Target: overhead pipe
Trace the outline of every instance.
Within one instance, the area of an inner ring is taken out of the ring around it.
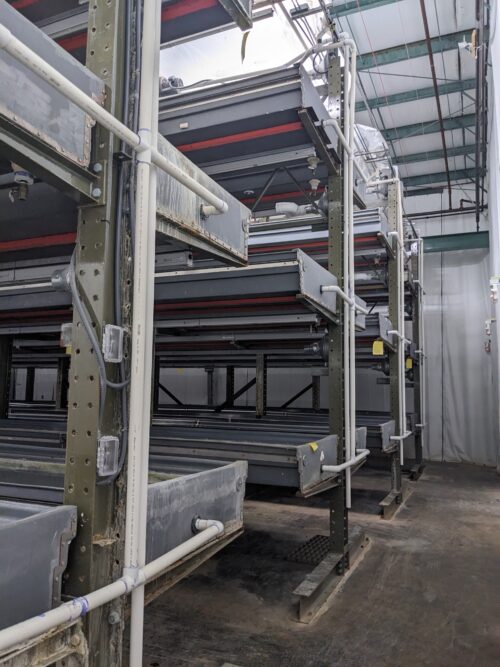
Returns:
[[[220,521],[211,520],[195,519],[192,524],[195,530],[201,531],[183,543],[142,567],[132,576],[125,574],[115,581],[82,597],[78,597],[44,613],[21,622],[0,631],[0,653],[5,652],[20,644],[42,635],[56,628],[61,625],[75,621],[92,611],[124,595],[128,595],[139,587],[143,587],[166,570],[219,536],[224,533],[224,526]],[[142,664],[142,654],[139,662],[131,660],[132,666]]]
[[[227,212],[229,205],[161,154],[150,142],[143,132],[138,134],[134,132],[101,106],[14,36],[8,28],[0,23],[0,47],[19,62],[54,88],[114,135],[125,143],[139,155],[144,154],[141,159],[149,161],[204,200],[209,206],[202,205],[202,211],[205,216]],[[145,6],[150,4],[146,1]]]

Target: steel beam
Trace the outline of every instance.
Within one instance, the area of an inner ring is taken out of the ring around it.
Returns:
[[[346,360],[343,353],[343,306],[338,309],[339,322],[336,327],[332,322],[328,326],[328,404],[329,432],[337,435],[337,465],[346,461],[346,451],[344,411],[344,377]],[[330,174],[328,182],[328,270],[336,277],[342,286],[345,268],[343,261],[343,183],[345,163],[340,174]],[[338,554],[336,569],[340,575],[349,567],[348,511],[346,501],[346,475],[343,471],[338,477],[338,484],[331,492],[329,500],[329,554]],[[342,129],[344,129],[343,106],[342,102],[344,81],[338,59],[331,59],[328,69],[328,93],[331,101],[332,109],[340,119]]]
[[[108,584],[122,574],[124,541],[126,476],[120,475],[117,483],[102,484],[97,476],[98,439],[101,435],[122,436],[122,420],[120,393],[108,388],[101,411],[99,371],[95,355],[79,316],[74,308],[67,439],[64,502],[78,507],[78,532],[72,544],[65,582],[65,595],[80,596]],[[102,204],[79,208],[75,272],[80,293],[91,312],[98,340],[102,339],[104,324],[115,322],[114,281],[114,242],[116,221],[117,172],[114,154],[116,142],[108,132],[98,125],[96,132],[94,160],[108,167],[99,174],[99,187],[107,198]],[[106,105],[117,118],[122,116],[122,67],[125,46],[123,21],[127,12],[124,0],[89,3],[89,23],[87,51],[87,67],[102,77],[107,87]],[[112,603],[90,613],[87,618],[86,631],[89,644],[90,664],[100,667],[121,664],[124,598],[120,598]],[[130,275],[123,273],[122,301],[125,314],[130,303]],[[111,610],[115,610],[122,621],[111,625],[107,619]],[[129,266],[131,259],[123,246],[124,265]],[[117,374],[109,370],[111,380],[117,381]]]
[[[442,187],[429,188],[425,188],[409,190],[404,189],[404,196],[406,197],[423,196],[427,196],[437,194],[442,194],[445,189],[443,185]]]
[[[332,19],[333,19],[364,11],[384,6],[389,4],[393,4],[400,0],[346,0],[343,2],[338,4],[328,5],[328,11]]]
[[[397,46],[373,52],[358,55],[358,71],[365,70],[428,55],[427,40],[420,40],[411,43]],[[470,29],[439,36],[431,38],[432,53],[440,53],[458,48],[458,43],[464,40],[468,42],[471,41],[472,30]]]
[[[482,231],[480,232],[472,232],[442,235],[430,236],[424,237],[424,253],[466,250],[473,249],[485,249],[489,248],[489,231]]]
[[[369,99],[366,102],[360,101],[356,103],[356,112],[361,112],[366,110],[366,106],[371,109],[375,109],[388,106],[413,102],[434,97],[434,87],[426,87],[417,89]],[[467,79],[446,83],[438,86],[439,95],[444,95],[471,90],[475,88],[475,79]]]
[[[425,162],[431,160],[438,160],[444,158],[444,150],[441,149],[412,154],[403,155],[395,157],[395,163],[399,165],[404,164],[409,164],[421,162]],[[468,144],[463,146],[449,147],[447,149],[448,157],[457,157],[469,155],[475,153],[475,144]]]
[[[447,182],[447,176],[446,172],[436,172],[438,173],[425,174],[404,178],[403,183],[406,188],[437,183]],[[464,169],[452,171],[450,173],[450,181],[474,180],[476,176],[476,171],[473,167],[469,169]]]
[[[439,123],[438,119],[433,121],[428,121],[397,127],[385,129],[381,131],[385,139],[389,141],[393,141],[408,138],[415,136],[426,135],[436,133],[440,131]],[[445,131],[468,128],[475,125],[475,114],[467,114],[467,115],[444,118],[443,125]]]
[[[388,495],[380,504],[383,517],[390,518],[393,506],[401,503],[403,498],[402,491],[401,464],[399,445],[398,443],[388,453],[390,461],[391,489]],[[391,418],[395,423],[396,433],[403,433],[406,429],[406,424],[401,424],[400,413],[399,379],[400,369],[397,348],[392,349],[388,348],[389,364],[390,404]],[[388,257],[388,293],[389,301],[388,316],[390,321],[394,323],[399,322],[400,302],[400,286],[398,274],[398,254],[396,241],[394,239],[394,254]],[[398,209],[398,184],[390,185],[388,189],[387,215],[390,231],[397,231]]]

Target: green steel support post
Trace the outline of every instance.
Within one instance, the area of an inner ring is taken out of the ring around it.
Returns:
[[[214,379],[215,368],[212,366],[205,368],[207,383],[207,406],[212,407],[215,403],[215,377]]]
[[[328,327],[329,353],[328,357],[329,379],[329,393],[328,404],[330,432],[338,435],[338,455],[337,460],[339,464],[346,461],[344,411],[344,385],[345,361],[343,351],[343,303],[339,298],[338,303],[339,320],[337,324],[330,323]],[[343,175],[330,174],[328,184],[328,270],[336,276],[339,284],[343,284],[344,267],[343,262]],[[349,565],[348,538],[348,512],[346,506],[346,481],[345,472],[338,475],[338,485],[332,490],[330,500],[330,551],[343,555],[338,567],[339,572],[343,572]],[[330,100],[335,102],[337,114],[343,124],[342,114],[343,106],[343,80],[339,59],[330,60],[328,75],[328,89]]]
[[[35,376],[36,368],[33,366],[28,366],[26,370],[25,400],[25,402],[31,403],[34,399],[34,392]]]
[[[11,393],[11,380],[12,358],[12,337],[4,335],[0,337],[0,419],[8,419],[9,401]]]
[[[55,396],[55,405],[56,409],[66,409],[68,404],[69,367],[70,365],[70,358],[66,355],[58,360],[57,378]]]
[[[321,375],[312,375],[312,408],[314,412],[320,412],[321,408]]]
[[[421,402],[421,382],[425,380],[421,377],[421,355],[419,354],[416,361],[413,365],[413,399],[414,411],[416,415],[416,423],[421,426],[416,426],[414,436],[414,459],[410,468],[410,475],[411,479],[415,480],[419,478],[423,470],[423,432]],[[421,297],[421,291],[417,283],[412,294],[412,338],[417,350],[421,350],[422,341],[421,330],[422,325],[420,305]],[[419,259],[418,255],[413,255],[411,259],[411,266],[412,274],[417,280],[422,281],[423,277],[419,275]],[[418,246],[418,253],[423,252],[423,245],[421,242]]]
[[[256,357],[256,417],[260,418],[266,415],[267,409],[267,358],[265,354],[258,354]]]
[[[123,471],[116,481],[106,484],[99,480],[96,467],[98,440],[101,435],[120,436],[124,427],[120,392],[109,388],[106,393],[101,414],[99,372],[94,352],[77,312],[74,308],[67,436],[64,502],[78,507],[78,525],[76,538],[72,543],[65,578],[64,594],[71,596],[82,596],[115,580],[122,573],[125,518],[126,476]],[[116,225],[123,222],[116,220],[117,178],[117,141],[106,131],[97,125],[93,145],[93,162],[103,167],[98,173],[98,185],[103,194],[102,204],[83,206],[79,209],[75,272],[80,294],[91,316],[98,341],[102,340],[104,324],[115,322],[114,275],[114,246]],[[106,106],[115,116],[122,117],[125,6],[124,0],[105,0],[89,4],[87,66],[105,81],[107,89]],[[86,635],[89,647],[89,663],[94,667],[112,667],[121,665],[125,599],[123,597],[110,604],[91,612],[86,619]],[[123,267],[121,294],[125,326],[128,322],[130,308],[130,274],[131,260],[125,239],[122,246]],[[108,378],[118,381],[118,364],[107,364]]]
[[[399,443],[397,443],[393,451],[389,454],[390,462],[391,489],[388,495],[380,502],[383,518],[390,518],[397,507],[402,501],[402,484]],[[397,258],[398,250],[397,240],[393,237],[393,253],[388,255],[388,268],[389,318],[394,329],[398,327],[398,316],[400,305],[400,290],[398,276],[398,262]],[[400,425],[399,411],[400,407],[399,388],[399,368],[397,351],[389,350],[390,392],[390,406],[391,418],[395,421],[396,433],[402,433],[405,429],[405,425]],[[387,215],[389,226],[389,231],[397,231],[397,218],[398,214],[397,193],[398,184],[388,185]]]
[[[228,366],[226,369],[226,386],[225,399],[224,403],[227,408],[232,408],[234,404],[235,375],[235,370],[234,366]]]

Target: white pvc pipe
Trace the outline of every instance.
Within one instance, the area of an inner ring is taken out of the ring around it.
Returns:
[[[364,314],[369,314],[370,310],[366,308],[359,304],[345,293],[338,285],[321,285],[320,289],[321,293],[325,293],[332,292],[338,294],[342,300],[346,302],[351,306],[353,306],[355,310]]]
[[[424,287],[424,247],[423,238],[419,237],[418,242],[418,262],[419,292],[419,313],[418,311],[420,342],[419,340],[420,354],[419,360],[420,366],[420,394],[421,430],[422,446],[425,446],[426,409],[426,354],[424,320],[424,305],[423,300],[425,292]]]
[[[337,120],[333,118],[330,118],[325,120],[320,123],[324,126],[332,126],[335,130],[343,146],[347,151],[349,155],[353,154],[349,145],[349,144],[340,127]],[[355,164],[359,172],[365,183],[369,183],[370,177],[365,171],[359,160],[354,156],[353,156]]]
[[[350,339],[349,364],[351,397],[350,402],[350,426],[351,430],[350,445],[350,458],[355,460],[356,454],[356,388],[355,323],[356,316],[355,301],[355,273],[354,250],[354,200],[353,196],[354,186],[354,137],[357,64],[356,61],[357,57],[356,46],[352,40],[346,40],[346,66],[347,64],[347,53],[350,52],[349,103],[349,134],[347,138],[349,143],[348,162],[349,197],[348,205],[349,215],[348,219],[349,261],[349,282],[350,288],[349,295],[352,301],[349,307],[350,321]],[[351,508],[351,492],[347,499],[347,507]]]
[[[137,153],[151,152],[151,162],[196,194],[213,207],[203,211],[206,216],[214,210],[220,213],[226,213],[229,205],[166,158],[143,136],[132,131],[55,69],[13,35],[4,25],[0,24],[0,47],[30,70],[49,84],[100,124],[124,142]]]
[[[197,520],[194,526],[201,532],[138,570],[132,576],[125,574],[114,582],[83,597],[76,598],[42,614],[31,618],[0,631],[0,653],[11,649],[17,645],[42,635],[61,625],[75,620],[123,595],[127,595],[139,586],[143,586],[174,564],[200,548],[224,532],[224,526],[221,522]],[[140,663],[131,662],[134,666],[142,663],[142,655]]]
[[[135,245],[134,272],[134,293],[132,319],[132,343],[127,500],[127,522],[125,540],[125,572],[131,574],[136,569],[145,566],[149,459],[149,444],[154,315],[154,287],[157,185],[156,168],[146,160],[142,162],[140,154],[137,169],[137,190],[141,189],[136,216]],[[161,8],[161,0],[149,0],[143,4],[143,21],[139,123],[140,131],[150,145],[158,145],[158,109]],[[133,590],[131,602],[130,637],[130,665],[143,664],[144,587],[139,585]]]
[[[349,252],[349,219],[350,201],[352,197],[349,181],[349,153],[350,147],[349,138],[351,134],[349,105],[350,97],[347,93],[348,77],[349,51],[348,47],[344,45],[344,76],[343,80],[344,90],[343,116],[344,122],[345,142],[343,154],[343,213],[344,217],[343,232],[343,268],[344,272],[343,293],[350,296],[351,286]],[[350,366],[350,328],[351,320],[349,303],[344,300],[343,335],[344,375],[344,421],[345,455],[348,462],[352,457],[352,446],[351,411],[350,407],[352,398]],[[350,465],[346,469],[346,505],[350,508],[351,496],[351,474]]]
[[[363,449],[359,450],[356,450],[355,455],[344,463],[337,465],[323,465],[321,469],[323,472],[327,472],[338,473],[349,469],[358,463],[362,461],[367,458],[370,453],[370,449]]]

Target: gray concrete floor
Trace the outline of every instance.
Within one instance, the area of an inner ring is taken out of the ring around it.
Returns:
[[[408,484],[410,496],[390,523],[376,516],[377,503],[388,480],[380,473],[358,478],[356,485],[365,487],[357,491],[350,523],[364,527],[372,545],[350,574],[321,617],[308,627],[296,622],[292,591],[312,567],[291,563],[284,558],[298,543],[326,530],[327,513],[321,497],[307,504],[290,497],[250,498],[246,503],[246,533],[196,572],[146,608],[144,665],[151,667],[220,667],[227,663],[241,667],[439,666],[500,666],[500,480],[493,470],[460,464],[429,464],[419,482]]]

